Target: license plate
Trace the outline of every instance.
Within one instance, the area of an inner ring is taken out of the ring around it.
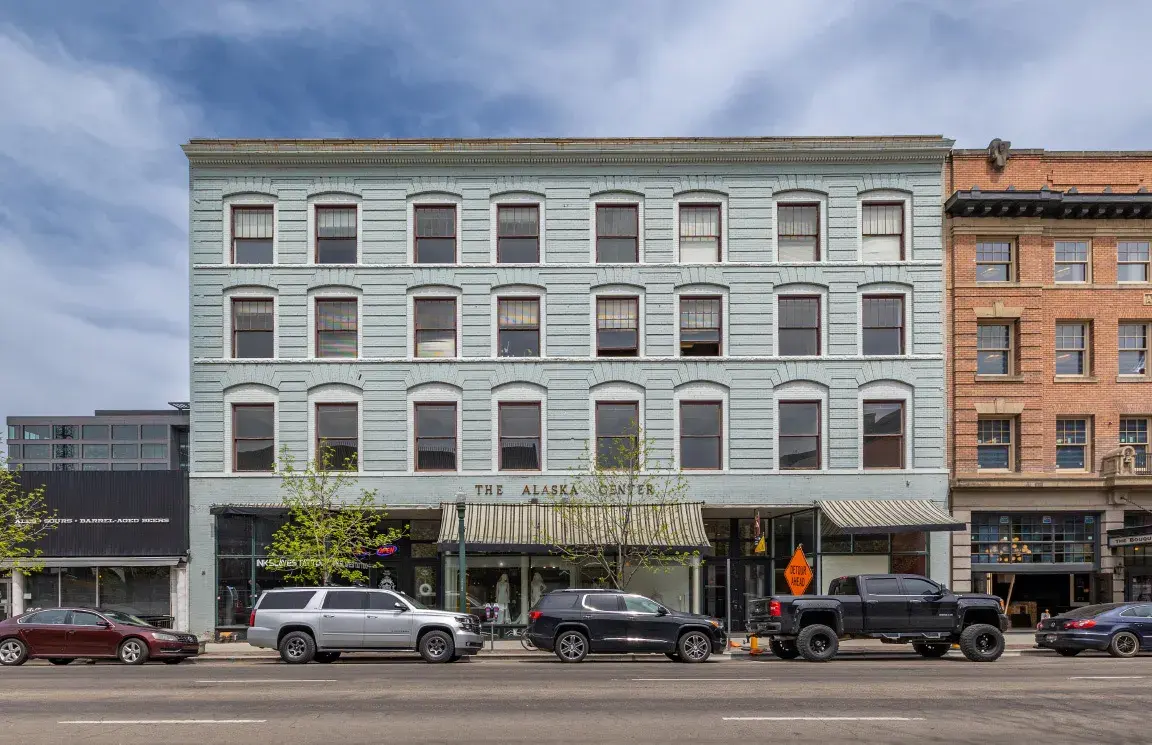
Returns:
[[[1058,637],[1054,634],[1049,634],[1044,638],[1048,642],[1055,642],[1057,638]]]

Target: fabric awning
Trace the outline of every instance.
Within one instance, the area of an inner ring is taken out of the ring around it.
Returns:
[[[467,550],[499,552],[547,553],[553,546],[574,546],[613,545],[625,521],[625,506],[576,505],[563,507],[547,504],[466,503],[465,508],[465,541]],[[676,504],[632,504],[629,520],[629,543],[663,548],[669,550],[697,550],[707,554],[710,549],[701,513],[702,503],[680,503]],[[458,545],[457,503],[442,503],[441,529],[438,542],[441,549],[452,551]],[[562,510],[587,510],[578,519],[566,517]]]
[[[816,504],[826,518],[846,533],[852,534],[871,533],[889,533],[923,531],[949,531],[963,529],[966,523],[957,520],[938,503],[928,500],[817,500]]]

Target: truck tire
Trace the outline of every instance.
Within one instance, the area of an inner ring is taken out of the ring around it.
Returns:
[[[691,663],[699,663],[706,662],[711,654],[711,640],[704,632],[691,630],[681,636],[677,645],[677,650],[682,662]]]
[[[286,664],[305,664],[311,661],[316,653],[316,645],[312,635],[302,631],[292,631],[284,636],[279,646],[280,657]]]
[[[418,651],[426,663],[442,663],[450,661],[455,654],[455,646],[453,637],[445,631],[434,629],[424,634],[420,639]]]
[[[797,650],[804,659],[811,662],[825,662],[832,659],[838,651],[838,638],[836,632],[829,627],[821,624],[815,624],[803,628],[797,637],[795,644]]]
[[[769,647],[772,653],[777,657],[784,660],[795,660],[800,654],[796,646],[795,642],[782,640],[770,640]]]
[[[564,663],[579,663],[587,656],[589,643],[587,636],[576,630],[569,629],[562,632],[555,639],[554,652],[560,661]]]
[[[991,662],[997,660],[1004,652],[1005,642],[1002,632],[996,627],[986,624],[974,624],[964,629],[960,635],[959,644],[961,651],[968,660],[975,662]]]
[[[913,643],[913,649],[924,658],[941,658],[947,654],[951,647],[949,643]]]

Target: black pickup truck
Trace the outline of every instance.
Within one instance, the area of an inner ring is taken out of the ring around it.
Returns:
[[[958,644],[964,656],[973,661],[988,662],[998,659],[1005,650],[1003,632],[1009,626],[998,597],[984,594],[954,594],[945,587],[922,576],[901,574],[870,574],[841,577],[831,581],[828,595],[772,596],[751,601],[749,607],[749,631],[758,638],[767,638],[772,652],[783,660],[801,657],[810,661],[828,661],[837,654],[840,638],[875,638],[887,643],[910,643],[925,658],[938,658],[947,654],[953,644]]]

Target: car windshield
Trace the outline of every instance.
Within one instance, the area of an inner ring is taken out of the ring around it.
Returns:
[[[128,625],[147,627],[151,627],[153,625],[133,615],[118,611],[101,611],[107,618],[117,623]]]
[[[1126,603],[1111,603],[1105,604],[1092,605],[1073,609],[1061,614],[1062,618],[1078,619],[1093,618],[1120,607],[1124,607]]]

